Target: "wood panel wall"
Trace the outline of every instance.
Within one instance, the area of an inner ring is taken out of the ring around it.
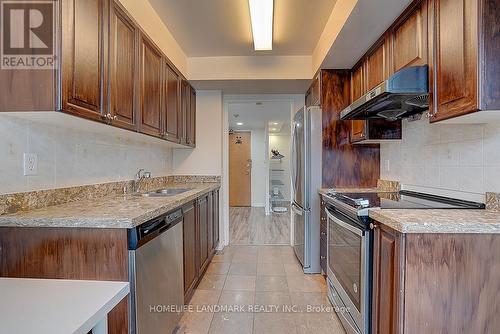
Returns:
[[[0,230],[0,277],[11,277],[61,279],[92,280],[128,281],[128,254],[127,233],[125,229],[46,228],[2,228]],[[121,302],[109,313],[108,326],[110,334],[128,334],[128,297]]]
[[[364,145],[351,145],[349,138],[351,122],[340,120],[340,112],[350,104],[350,74],[348,70],[322,70],[322,87],[323,157],[322,186],[326,188],[353,187],[375,187],[380,176],[380,148],[378,144]]]

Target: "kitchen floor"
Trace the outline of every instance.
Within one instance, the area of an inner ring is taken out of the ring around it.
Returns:
[[[229,211],[230,229],[230,236],[231,244],[238,245],[290,245],[290,215],[289,211],[285,213],[273,213],[266,216],[264,208],[258,207],[230,207]]]
[[[331,309],[321,308],[330,306],[326,294],[326,286],[324,278],[320,275],[304,275],[290,246],[249,246],[233,245],[227,247],[214,258],[191,300],[192,312],[186,312],[181,321],[178,333],[201,334],[310,334],[322,333],[341,334],[345,333],[335,312]]]

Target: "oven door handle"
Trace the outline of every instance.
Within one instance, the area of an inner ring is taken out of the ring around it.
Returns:
[[[361,229],[357,228],[350,224],[344,222],[338,218],[333,215],[329,210],[325,208],[326,213],[329,220],[331,220],[335,223],[344,228],[362,237],[363,236],[363,232]]]

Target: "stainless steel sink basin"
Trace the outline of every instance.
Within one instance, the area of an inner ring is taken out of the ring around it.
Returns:
[[[162,189],[150,192],[137,194],[137,196],[148,197],[167,197],[177,195],[191,190],[193,189],[185,188],[165,188],[167,189]]]

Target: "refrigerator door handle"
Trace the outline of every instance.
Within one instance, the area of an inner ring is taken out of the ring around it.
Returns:
[[[290,159],[290,166],[292,182],[293,190],[293,196],[295,195],[296,191],[296,180],[297,182],[296,175],[296,146],[295,148],[296,142],[296,124],[297,123],[293,122],[292,139],[292,159]]]
[[[295,204],[291,204],[293,205],[291,207],[293,212],[298,215],[302,216],[303,214],[303,210],[302,210],[298,208],[297,208]]]

